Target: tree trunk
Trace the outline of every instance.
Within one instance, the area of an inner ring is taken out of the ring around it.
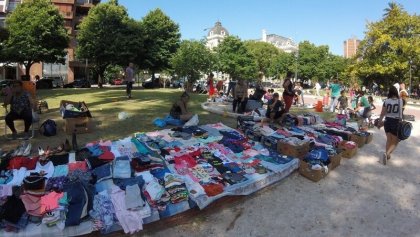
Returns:
[[[25,68],[25,74],[30,81],[30,69],[33,63],[31,62],[26,63],[28,64],[24,64]],[[17,78],[18,80],[20,79],[18,78]]]

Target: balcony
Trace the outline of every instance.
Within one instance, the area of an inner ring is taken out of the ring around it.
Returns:
[[[72,12],[60,12],[64,19],[69,20],[73,19],[74,15],[74,13]]]
[[[51,0],[52,3],[56,3],[69,4],[73,4],[71,5],[75,4],[75,0]]]
[[[76,6],[85,7],[91,8],[92,7],[100,2],[100,0],[75,0],[76,4]]]

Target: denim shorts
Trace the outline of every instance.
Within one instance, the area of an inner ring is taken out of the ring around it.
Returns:
[[[116,178],[120,178],[122,179],[131,177],[131,170],[130,161],[128,157],[124,156],[125,157],[120,157],[116,158],[113,162],[113,177]]]
[[[109,163],[108,163],[93,169],[92,173],[96,176],[97,180],[97,182],[99,182],[103,180],[112,178],[112,165]]]

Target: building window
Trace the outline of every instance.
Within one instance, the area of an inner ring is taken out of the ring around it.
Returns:
[[[223,31],[220,32],[222,33],[220,34],[225,35],[225,32]]]

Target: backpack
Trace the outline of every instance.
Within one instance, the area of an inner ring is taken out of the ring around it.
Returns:
[[[44,121],[40,127],[40,133],[45,136],[49,137],[51,136],[55,136],[57,133],[57,126],[54,120],[48,119],[45,121]]]

